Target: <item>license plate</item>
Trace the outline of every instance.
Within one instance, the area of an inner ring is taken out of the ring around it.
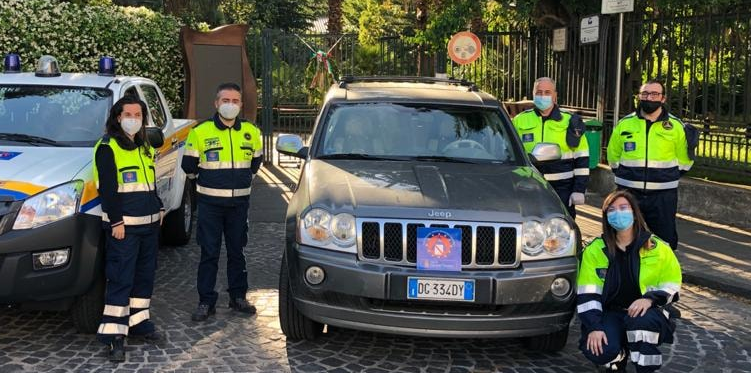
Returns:
[[[455,301],[462,301],[473,302],[475,298],[474,290],[475,280],[448,279],[416,277],[408,277],[407,299],[414,299],[442,300]]]

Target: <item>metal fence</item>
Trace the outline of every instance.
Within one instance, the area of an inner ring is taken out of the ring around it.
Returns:
[[[434,62],[432,67],[440,71],[444,68],[449,76],[470,80],[502,101],[517,101],[531,97],[532,83],[538,76],[549,76],[557,80],[560,105],[589,118],[596,118],[604,123],[603,144],[607,143],[615,119],[635,109],[634,95],[645,79],[656,78],[666,83],[671,112],[702,130],[697,165],[751,176],[751,163],[749,159],[751,128],[751,14],[731,14],[651,19],[632,19],[627,22],[624,34],[624,61],[620,113],[613,115],[616,60],[617,23],[608,16],[600,16],[600,42],[582,45],[579,41],[579,21],[575,20],[567,29],[567,47],[565,51],[552,51],[553,31],[544,29],[522,32],[491,33],[478,35],[483,45],[481,57],[471,65],[459,66],[449,61]],[[267,29],[261,34],[248,36],[248,53],[262,93],[260,122],[269,140],[272,132],[310,133],[318,108],[310,99],[309,78],[305,73],[314,55],[310,49],[328,51],[333,45],[332,56],[341,75],[417,75],[418,50],[398,36],[381,38],[377,46],[362,46],[355,35],[293,35]]]

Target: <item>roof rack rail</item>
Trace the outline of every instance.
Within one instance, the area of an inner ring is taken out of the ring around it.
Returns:
[[[470,91],[475,92],[479,90],[475,83],[462,79],[457,79],[452,77],[446,78],[425,77],[415,76],[356,76],[346,75],[339,78],[339,88],[346,88],[348,84],[359,82],[396,82],[440,84],[454,85],[468,87]]]

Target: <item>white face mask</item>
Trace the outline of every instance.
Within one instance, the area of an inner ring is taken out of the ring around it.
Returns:
[[[226,119],[231,120],[236,118],[240,112],[240,106],[235,104],[229,103],[225,103],[220,105],[218,111],[221,116]]]
[[[139,132],[142,126],[142,120],[134,118],[123,118],[120,123],[123,130],[128,134],[132,136]]]

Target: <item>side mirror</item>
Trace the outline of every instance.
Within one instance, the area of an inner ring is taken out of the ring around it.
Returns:
[[[146,134],[147,140],[151,146],[157,149],[163,146],[164,142],[164,137],[163,133],[161,129],[157,127],[146,127]]]
[[[276,143],[276,150],[282,154],[299,158],[306,158],[308,154],[308,148],[303,145],[303,141],[300,136],[292,134],[283,134],[278,136]]]
[[[533,163],[543,163],[547,162],[560,160],[562,156],[560,146],[554,143],[537,143],[530,154],[530,158],[532,159]]]

